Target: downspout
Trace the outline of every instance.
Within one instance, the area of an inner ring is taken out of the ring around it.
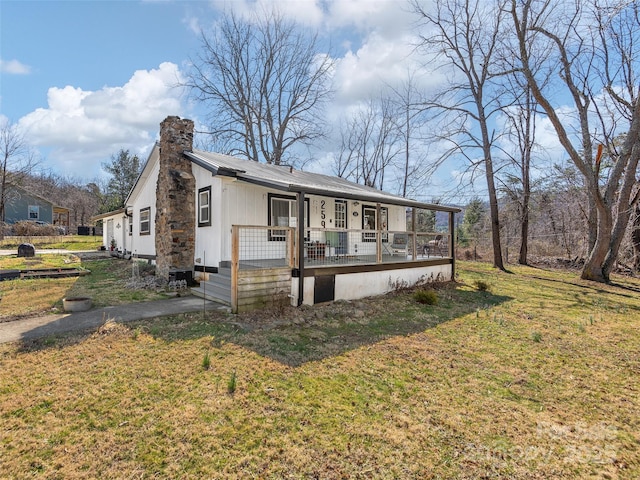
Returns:
[[[297,192],[297,227],[298,239],[297,237],[298,250],[297,254],[298,258],[299,283],[298,288],[298,297],[297,306],[299,307],[303,304],[304,296],[304,254],[305,232],[306,221],[305,214],[305,195],[303,191]]]

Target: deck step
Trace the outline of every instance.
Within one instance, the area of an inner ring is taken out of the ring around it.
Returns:
[[[231,302],[230,295],[227,296],[214,293],[213,291],[208,289],[204,289],[201,287],[191,287],[191,293],[195,296],[211,301],[225,305],[231,306]]]
[[[231,273],[231,267],[229,266],[219,266],[218,269],[217,275],[224,278],[227,278],[230,283]]]
[[[204,281],[201,281],[199,287],[195,287],[191,289],[192,293],[196,296],[228,305],[231,305],[231,287],[230,268],[223,268],[219,270],[217,274],[210,274],[208,280]]]

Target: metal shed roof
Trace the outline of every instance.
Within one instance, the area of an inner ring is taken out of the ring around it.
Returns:
[[[185,153],[193,162],[217,175],[232,177],[250,183],[268,187],[283,191],[318,195],[363,201],[405,206],[452,212],[459,212],[460,208],[441,205],[424,203],[387,193],[380,190],[351,182],[342,178],[297,170],[287,166],[278,166],[240,159],[226,155],[195,150]]]

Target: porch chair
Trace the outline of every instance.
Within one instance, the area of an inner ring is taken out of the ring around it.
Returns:
[[[408,233],[393,233],[393,241],[390,246],[391,254],[394,255],[399,254],[397,255],[402,255],[406,256],[408,252]]]
[[[423,247],[423,254],[427,255],[427,257],[431,256],[432,254],[436,253],[440,254],[442,247],[443,237],[441,234],[437,234],[434,239],[427,242]]]
[[[326,256],[330,258],[336,258],[339,250],[339,232],[335,231],[326,231],[325,234],[325,240],[327,249]]]

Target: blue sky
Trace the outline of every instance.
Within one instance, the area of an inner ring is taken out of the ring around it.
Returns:
[[[198,39],[183,22],[187,9],[207,9],[205,2],[188,3],[119,1],[59,1],[3,0],[0,5],[1,25],[1,52],[3,62],[15,60],[26,66],[28,72],[24,74],[2,74],[2,112],[14,121],[39,107],[46,106],[48,88],[70,86],[95,91],[105,86],[120,86],[125,84],[136,70],[157,68],[162,62],[182,63],[190,50],[197,48]]]
[[[198,47],[198,37],[186,22],[189,18],[212,14],[213,10],[206,2],[70,1],[8,1],[0,2],[0,58],[2,62],[0,81],[0,114],[24,127],[28,141],[41,152],[42,167],[64,175],[72,175],[87,179],[102,175],[100,164],[122,147],[145,156],[153,142],[158,123],[168,114],[188,115],[179,93],[169,87],[177,82],[180,69]],[[80,114],[73,108],[83,101],[83,108],[93,108],[93,113]],[[130,104],[117,112],[118,97]],[[116,129],[113,124],[121,119],[127,128]],[[158,88],[154,80],[162,79],[166,86]],[[130,97],[137,98],[143,105],[137,105]]]
[[[178,115],[198,120],[199,111],[174,85],[186,74],[190,58],[196,57],[200,45],[199,28],[210,29],[223,9],[231,9],[241,15],[274,2],[269,0],[198,1],[188,0],[123,0],[119,1],[1,0],[0,5],[0,116],[20,126],[41,156],[42,168],[88,180],[104,175],[99,166],[122,147],[145,158],[157,137],[158,124],[168,115]],[[377,91],[383,86],[402,79],[406,73],[412,35],[411,24],[413,18],[407,11],[407,3],[402,0],[287,0],[276,3],[293,19],[321,33],[322,40],[333,47],[332,54],[337,62],[335,103],[329,107],[329,117],[333,118]]]
[[[403,81],[416,64],[410,54],[416,41],[414,19],[405,0],[231,0],[223,1],[187,0],[66,0],[0,0],[0,120],[8,120],[21,128],[31,146],[40,153],[41,169],[87,181],[105,176],[100,165],[123,147],[145,159],[157,137],[160,122],[169,114],[191,118],[197,123],[202,114],[201,107],[192,104],[180,89],[174,87],[188,71],[190,58],[196,58],[200,46],[199,31],[210,29],[223,10],[230,9],[240,15],[276,3],[284,13],[307,27],[319,31],[336,62],[334,101],[327,112],[330,123],[388,85]],[[441,171],[413,198],[428,201],[456,185],[460,173],[455,166]],[[317,162],[305,168],[328,173],[332,142],[327,142],[326,151],[315,151]],[[423,88],[427,90],[438,82],[438,75],[423,70]]]

